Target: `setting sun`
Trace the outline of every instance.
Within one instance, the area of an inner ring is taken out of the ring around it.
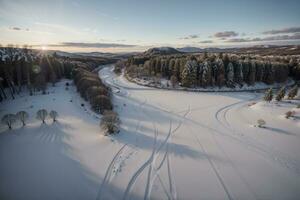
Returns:
[[[47,50],[47,47],[46,46],[42,46],[41,48],[43,51]]]

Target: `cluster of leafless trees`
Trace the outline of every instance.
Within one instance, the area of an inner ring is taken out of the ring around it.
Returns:
[[[78,65],[74,71],[74,82],[81,97],[90,102],[91,106],[94,111],[103,115],[100,124],[101,128],[104,130],[105,134],[110,134],[118,132],[119,128],[119,123],[120,123],[118,115],[116,112],[112,111],[113,107],[109,90],[102,82],[96,73],[91,72],[91,68],[86,65],[82,64]]]
[[[205,54],[185,54],[162,56],[154,56],[150,57],[146,56],[134,56],[128,59],[124,65],[126,66],[126,73],[131,77],[145,78],[150,77],[156,77],[156,79],[165,78],[171,81],[172,85],[179,83],[183,86],[188,87],[226,86],[229,87],[243,86],[245,83],[249,85],[254,85],[255,82],[264,82],[267,84],[272,84],[276,82],[283,82],[287,80],[289,76],[299,80],[300,78],[300,61],[299,57],[293,56],[261,56],[251,55],[219,54]]]
[[[7,114],[2,117],[1,122],[6,125],[7,125],[9,129],[12,129],[13,124],[19,120],[22,124],[24,126],[26,126],[26,123],[29,117],[29,114],[25,111],[20,111],[15,114]],[[48,116],[53,120],[53,123],[57,121],[58,114],[57,111],[51,110],[49,114],[48,114],[47,110],[43,109],[39,109],[36,114],[36,118],[41,121],[42,121],[43,124],[47,122],[44,121],[46,120]]]
[[[89,101],[91,105],[93,110],[98,113],[103,114],[105,110],[112,110],[112,105],[110,97],[110,94],[107,87],[104,85],[96,73],[91,72],[88,67],[80,66],[82,67],[77,67],[74,71],[74,82],[77,87],[77,89],[81,96],[83,98],[87,101]]]

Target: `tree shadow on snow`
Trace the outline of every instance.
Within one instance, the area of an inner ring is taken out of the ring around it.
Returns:
[[[264,126],[264,128],[273,132],[279,133],[280,134],[291,135],[295,136],[297,135],[293,133],[279,128],[270,127],[266,126]]]
[[[139,131],[138,131],[134,133],[130,133],[124,130],[121,130],[121,133],[115,136],[111,136],[114,140],[122,144],[126,144],[134,148],[140,149],[142,150],[146,150],[150,152],[153,150],[154,136],[149,136],[143,132]],[[165,153],[167,149],[167,144],[168,146],[168,152],[173,155],[177,157],[183,157],[181,158],[187,157],[195,159],[205,159],[210,156],[210,159],[217,160],[221,162],[225,162],[221,158],[211,155],[199,150],[198,148],[193,148],[187,145],[181,144],[176,143],[171,141],[167,141],[167,143],[161,147],[159,152],[160,154],[164,154]],[[162,143],[164,143],[166,138],[166,134],[162,136],[164,137],[158,137],[157,140],[156,146],[156,150],[160,147]],[[159,132],[158,135],[160,135]]]
[[[53,123],[30,126],[4,131],[0,136],[0,199],[26,199],[37,200],[42,199],[46,200],[59,199],[76,199],[95,200],[101,185],[103,178],[88,169],[80,160],[72,146],[67,143],[72,138],[72,134],[66,131],[73,128],[65,123]],[[104,192],[113,199],[117,199],[124,194],[123,190],[113,185],[109,185],[109,191]],[[131,199],[141,199],[142,197],[132,193]],[[99,165],[99,170],[102,168]]]

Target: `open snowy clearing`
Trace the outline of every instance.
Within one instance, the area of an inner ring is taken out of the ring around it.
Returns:
[[[27,126],[22,128],[21,124],[15,125],[11,132],[1,124],[0,137],[0,199],[149,199],[298,199],[300,195],[300,132],[299,109],[295,108],[297,102],[282,102],[279,106],[274,103],[268,104],[260,101],[262,93],[199,93],[163,90],[141,86],[128,82],[123,76],[115,77],[111,67],[107,67],[98,72],[103,81],[112,88],[114,106],[122,121],[120,134],[108,137],[103,136],[99,127],[99,116],[80,106],[83,102],[72,85],[68,91],[65,90],[65,80],[58,83],[56,87],[49,87],[50,94],[46,95],[29,96],[25,95],[14,100],[1,103],[0,115],[25,110],[31,115]],[[49,120],[45,126],[35,119],[35,113],[39,108],[54,109],[59,113],[58,123],[54,124]],[[292,109],[296,111],[296,118],[286,120],[284,113]],[[253,127],[260,117],[267,122],[266,128]],[[249,106],[253,101],[259,103]]]

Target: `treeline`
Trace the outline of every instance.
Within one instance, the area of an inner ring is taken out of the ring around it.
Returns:
[[[44,95],[46,93],[47,83],[51,82],[54,86],[57,81],[63,77],[71,78],[72,74],[73,64],[67,60],[58,59],[55,56],[44,54],[40,52],[27,49],[1,48],[0,51],[0,101],[9,97],[13,99],[15,98],[15,94],[19,94],[23,90],[27,90],[31,96],[32,95],[41,90]],[[9,90],[5,90],[6,87]]]
[[[34,95],[35,93],[40,91],[46,95],[47,83],[51,82],[54,86],[59,79],[64,78],[72,79],[73,75],[73,71],[76,66],[85,65],[93,69],[97,67],[101,64],[106,64],[114,62],[116,61],[113,59],[82,57],[68,57],[60,56],[55,53],[52,54],[44,51],[35,50],[23,48],[24,49],[8,47],[6,48],[0,48],[0,101],[10,97],[10,98],[14,99],[16,94],[18,94],[23,91],[28,91],[30,95]],[[8,90],[4,89],[8,87]]]
[[[89,101],[93,110],[98,113],[103,114],[101,125],[107,135],[119,131],[119,119],[117,113],[112,111],[113,107],[111,100],[109,89],[102,82],[98,76],[98,74],[92,71],[101,64],[108,64],[116,61],[111,59],[97,58],[71,58],[59,56],[55,54],[50,55],[42,51],[35,51],[26,49],[8,48],[0,48],[0,101],[10,97],[14,99],[16,94],[18,94],[24,90],[28,91],[30,95],[33,95],[39,91],[46,95],[47,83],[50,82],[54,85],[59,79],[64,78],[73,79],[79,93],[87,101]],[[9,114],[2,119],[2,122],[6,124],[11,128],[11,124],[15,121],[16,118],[14,114]],[[68,89],[69,82],[66,85],[66,89]],[[48,113],[43,111],[43,116]],[[53,115],[57,116],[54,112]]]
[[[117,113],[113,111],[113,105],[111,101],[111,97],[109,89],[107,86],[105,86],[97,74],[92,72],[92,68],[88,67],[89,66],[82,64],[84,65],[77,65],[73,72],[74,78],[74,82],[77,88],[77,90],[80,94],[82,98],[89,102],[92,108],[95,112],[103,115],[100,124],[101,127],[104,131],[105,135],[111,134],[119,132],[119,127],[120,121]]]
[[[87,101],[89,101],[93,110],[98,113],[103,114],[105,110],[112,110],[113,107],[111,101],[109,90],[102,82],[99,77],[97,73],[92,73],[90,68],[89,68],[85,65],[78,65],[74,70],[74,82],[77,88],[77,89],[81,96],[83,98]]]
[[[245,84],[252,85],[256,82],[262,82],[269,84],[285,82],[288,78],[290,76],[300,81],[300,64],[299,57],[291,56],[266,56],[264,57],[260,56],[225,54],[209,54],[205,53],[196,55],[187,54],[164,56],[155,56],[151,57],[143,56],[137,56],[129,58],[124,64],[126,67],[126,73],[133,78],[152,78],[159,81],[161,77],[170,80],[173,85],[179,84],[185,87],[199,87],[216,86],[220,87],[224,86],[231,87],[242,86]]]

